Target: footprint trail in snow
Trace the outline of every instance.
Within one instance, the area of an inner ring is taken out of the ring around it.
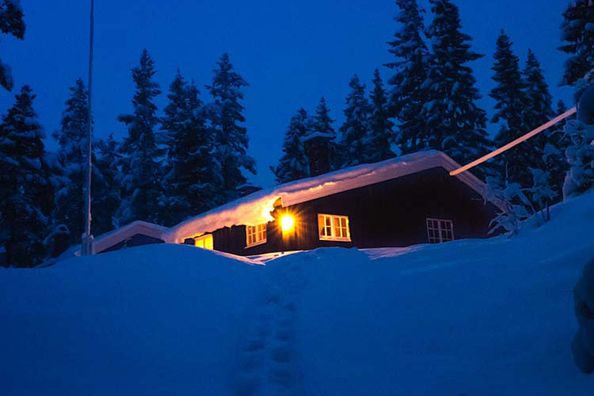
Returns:
[[[250,334],[241,352],[238,379],[233,385],[233,394],[237,396],[271,396],[275,395],[288,396],[298,396],[304,394],[301,385],[301,372],[299,368],[296,344],[296,326],[298,318],[300,293],[305,285],[304,274],[300,263],[285,264],[281,261],[266,269],[265,278],[265,290],[259,300],[261,307],[260,312],[248,334]]]

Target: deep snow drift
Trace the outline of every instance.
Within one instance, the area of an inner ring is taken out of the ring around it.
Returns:
[[[325,249],[278,258],[263,265],[186,246],[156,245],[84,258],[74,258],[43,270],[0,270],[0,395],[293,395],[593,395],[594,378],[579,373],[572,360],[570,344],[577,327],[573,312],[572,290],[585,262],[594,255],[594,193],[553,208],[553,221],[542,228],[528,227],[515,239],[470,240],[406,249],[361,251],[340,249]]]

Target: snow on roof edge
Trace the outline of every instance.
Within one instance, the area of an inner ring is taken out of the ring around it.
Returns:
[[[134,235],[140,231],[145,231],[145,234],[149,236],[165,240],[165,236],[169,230],[167,227],[152,223],[147,222],[140,220],[136,220],[121,227],[107,232],[100,235],[94,239],[93,245],[95,253],[99,253]],[[68,249],[58,257],[63,257],[80,256],[80,245],[76,245]]]
[[[335,171],[318,176],[299,180],[280,185],[272,188],[259,191],[194,217],[188,219],[170,229],[164,236],[166,242],[178,243],[189,237],[196,236],[206,232],[212,232],[218,229],[235,225],[255,225],[274,220],[270,214],[274,209],[274,204],[280,197],[283,208],[289,206],[345,191],[369,185],[419,172],[436,167],[441,167],[448,171],[460,168],[459,164],[444,153],[436,150],[428,150],[405,155],[376,163],[360,165]],[[466,172],[455,177],[462,181],[481,195],[485,195],[485,184],[471,173]]]

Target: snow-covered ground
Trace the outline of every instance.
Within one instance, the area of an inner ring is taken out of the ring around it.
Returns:
[[[594,378],[579,373],[572,361],[570,345],[576,326],[573,311],[572,289],[586,260],[594,256],[594,193],[554,208],[552,222],[541,228],[529,227],[514,239],[469,240],[402,250],[370,250],[323,249],[261,260],[239,259],[186,246],[156,245],[84,258],[74,258],[49,268],[33,270],[0,270],[0,395],[335,395],[594,395]]]

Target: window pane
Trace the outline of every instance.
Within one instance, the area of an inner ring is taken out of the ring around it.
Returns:
[[[349,234],[348,223],[348,217],[344,216],[332,215],[327,215],[319,214],[318,219],[319,235],[321,239],[328,240],[335,240],[339,241],[350,240]]]
[[[441,219],[437,219],[427,218],[426,222],[427,224],[427,231],[428,239],[430,243],[438,243],[450,241],[454,240],[453,227],[453,223],[451,220]]]
[[[338,237],[340,237],[340,220],[338,217],[334,217],[332,218],[333,222],[333,227],[334,235]]]

